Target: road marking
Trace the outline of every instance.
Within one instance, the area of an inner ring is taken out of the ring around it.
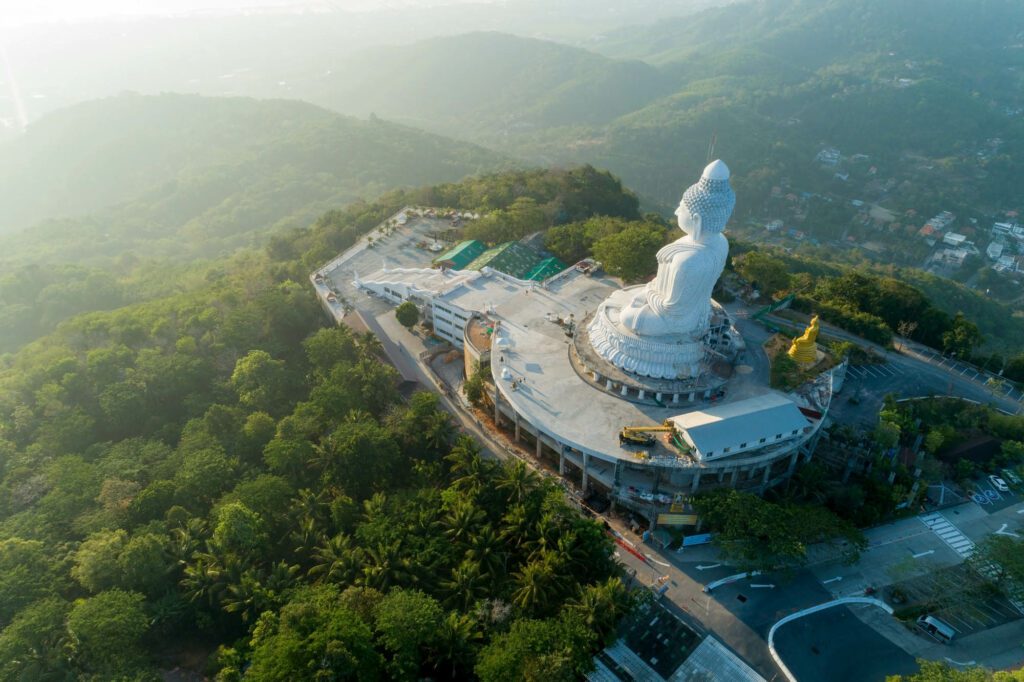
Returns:
[[[776,585],[772,584],[751,584],[750,587],[753,588],[761,588],[774,589]]]
[[[833,578],[822,581],[822,584],[828,584],[834,582],[842,581],[844,577],[840,576],[838,576]]]
[[[1017,538],[1021,537],[1017,533],[1010,531],[1006,531],[1008,524],[1004,523],[999,530],[995,531],[995,534],[1000,535],[1008,536]]]
[[[960,530],[941,514],[936,512],[918,517],[921,521],[958,554],[965,559],[970,557],[974,552],[974,543],[964,536]]]
[[[701,571],[716,568],[721,566],[723,564],[715,564],[711,565],[700,565],[696,566],[696,569]],[[1024,510],[1021,510],[1021,513],[1024,513]]]
[[[926,551],[917,553],[912,555],[915,559],[934,554],[935,550],[928,550]]]
[[[649,554],[645,554],[644,556],[650,561],[659,565],[667,567],[670,567],[671,565],[667,563],[664,563],[655,559]]]

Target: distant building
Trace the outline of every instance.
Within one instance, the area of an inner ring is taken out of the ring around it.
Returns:
[[[1014,223],[1001,222],[997,222],[993,224],[991,231],[993,235],[1000,235],[1007,236],[1011,234],[1014,227]]]
[[[1011,255],[1002,255],[997,261],[993,268],[995,271],[1004,273],[1009,272],[1014,272],[1018,271],[1018,266],[1017,259]]]
[[[992,241],[986,250],[986,254],[989,259],[994,261],[998,261],[1002,255],[1005,247],[1004,243],[1000,241]]]
[[[960,248],[954,249],[948,248],[941,251],[934,256],[934,262],[948,266],[961,267],[967,257],[971,252],[966,249]]]
[[[967,239],[965,235],[953,232],[947,232],[943,238],[943,243],[955,247],[961,247],[966,243]]]
[[[833,167],[838,165],[842,157],[839,150],[833,147],[828,147],[819,151],[815,158],[816,161],[824,166]]]
[[[783,221],[778,219],[769,221],[765,225],[765,229],[770,232],[776,232],[782,229],[784,225]]]

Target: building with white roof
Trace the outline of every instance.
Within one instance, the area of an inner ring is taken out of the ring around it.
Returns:
[[[811,428],[811,423],[792,400],[779,393],[770,392],[755,397],[678,415],[669,419],[700,461],[708,461],[762,448],[798,438]]]

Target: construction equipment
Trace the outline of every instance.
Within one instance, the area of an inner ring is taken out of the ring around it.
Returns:
[[[627,445],[625,444],[644,446],[650,446],[655,444],[655,437],[649,434],[660,432],[664,433],[673,431],[674,427],[667,423],[662,425],[640,426],[629,426],[622,428],[619,434],[620,445]]]

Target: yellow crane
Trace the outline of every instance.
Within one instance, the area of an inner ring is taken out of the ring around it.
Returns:
[[[668,421],[661,425],[639,426],[629,426],[623,427],[619,433],[620,445],[631,444],[629,445],[649,446],[654,445],[655,439],[650,433],[665,432],[671,432],[675,429]]]

